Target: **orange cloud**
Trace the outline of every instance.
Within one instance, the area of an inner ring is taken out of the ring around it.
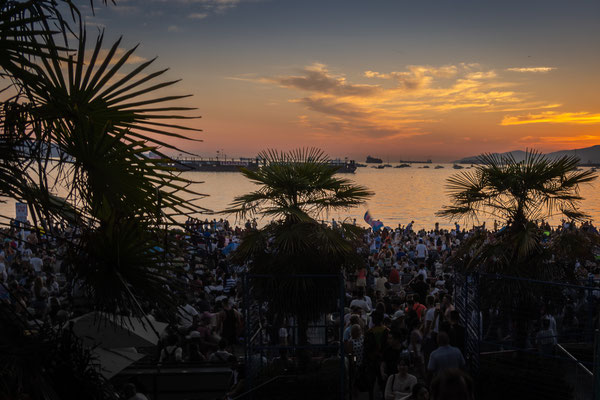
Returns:
[[[228,79],[263,83],[306,93],[302,97],[291,99],[292,103],[302,106],[310,115],[303,115],[299,120],[301,125],[323,133],[329,131],[378,140],[395,139],[430,133],[428,124],[443,121],[449,113],[459,110],[476,110],[487,112],[536,110],[557,107],[558,105],[532,99],[532,95],[515,90],[515,83],[502,80],[495,70],[484,68],[480,65],[463,63],[438,67],[426,65],[408,65],[404,71],[381,72],[368,70],[362,74],[368,82],[374,79],[381,80],[377,85],[360,82],[349,82],[344,74],[334,73],[325,64],[315,63],[300,69],[296,74],[267,77],[246,74]]]
[[[544,73],[549,72],[556,69],[555,67],[516,67],[512,68],[507,68],[507,71],[516,72],[527,72],[540,73]]]
[[[512,125],[530,124],[537,123],[555,123],[578,124],[595,124],[600,123],[600,114],[595,114],[587,112],[580,112],[560,113],[552,111],[550,111],[537,114],[531,114],[516,116],[505,116],[500,124],[505,126]]]
[[[328,132],[337,134],[343,132],[362,139],[385,140],[402,138],[427,134],[416,125],[426,122],[433,122],[425,119],[405,117],[381,108],[365,107],[331,97],[313,96],[299,99],[291,100],[291,102],[302,104],[309,110],[321,114],[324,118],[311,119],[306,115],[300,115],[299,120],[300,125],[320,132],[323,136]]]
[[[579,136],[557,137],[541,137],[540,140],[547,142],[558,142],[565,143],[576,142],[580,142],[591,141],[596,142],[600,141],[600,135],[577,135]]]
[[[397,82],[400,87],[409,90],[414,90],[429,87],[433,81],[434,78],[448,78],[456,75],[458,68],[455,66],[449,65],[440,67],[424,66],[411,65],[407,67],[408,71],[400,72],[396,71],[388,73],[381,73],[373,71],[365,71],[364,76],[368,78],[393,79]]]

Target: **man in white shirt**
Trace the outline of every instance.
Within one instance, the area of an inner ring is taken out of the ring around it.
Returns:
[[[30,260],[33,255],[33,253],[31,249],[30,249],[26,244],[22,253],[22,260],[25,261],[30,261]]]
[[[182,328],[186,329],[192,326],[193,321],[194,317],[199,315],[198,311],[194,307],[188,303],[188,304],[179,307],[178,312],[178,325]]]
[[[43,264],[43,260],[36,254],[30,259],[30,263],[34,270],[39,273],[40,272],[42,271]]]
[[[428,251],[427,247],[423,242],[423,240],[424,239],[420,238],[417,245],[415,249],[417,262],[418,263],[424,262],[428,255]]]
[[[355,297],[350,304],[350,308],[356,307],[360,307],[364,312],[365,314],[370,312],[372,307],[370,298],[369,298],[363,294],[365,293],[361,290],[358,291],[356,299]]]

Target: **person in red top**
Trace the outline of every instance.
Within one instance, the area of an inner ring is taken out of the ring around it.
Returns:
[[[415,311],[419,320],[421,320],[423,314],[426,310],[427,309],[424,305],[419,302],[419,296],[417,295],[413,295],[412,298],[412,304],[411,308]]]
[[[356,282],[356,287],[366,287],[366,280],[367,272],[365,268],[360,268],[362,269],[358,270]]]
[[[400,283],[400,275],[397,269],[396,268],[392,268],[389,275],[388,280],[390,283],[395,285]]]

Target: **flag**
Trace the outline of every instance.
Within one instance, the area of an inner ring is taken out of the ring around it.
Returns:
[[[371,216],[368,210],[367,210],[364,215],[364,218],[365,222],[371,226],[372,221],[373,221]]]
[[[365,212],[364,217],[365,222],[371,226],[373,230],[373,231],[377,231],[382,228],[384,224],[381,221],[373,219],[368,210]]]

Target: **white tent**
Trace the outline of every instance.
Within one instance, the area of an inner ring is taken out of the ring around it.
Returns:
[[[144,347],[156,345],[160,339],[160,335],[168,325],[157,321],[151,316],[147,316],[141,319],[116,316],[95,312],[91,312],[72,320],[74,333],[83,340],[86,345],[93,346],[98,346],[106,349],[136,347]]]
[[[147,347],[156,345],[168,324],[156,321],[152,316],[147,316],[142,319],[124,317],[95,312],[92,312],[71,320],[73,332],[83,340],[84,344],[93,348],[92,353],[96,356],[96,360],[100,373],[108,380],[144,356],[136,351],[134,347]]]
[[[130,348],[118,349],[106,349],[98,347],[93,350],[93,354],[97,357],[96,362],[97,363],[101,374],[108,380],[135,362],[144,357],[144,355],[136,352],[135,349]]]

